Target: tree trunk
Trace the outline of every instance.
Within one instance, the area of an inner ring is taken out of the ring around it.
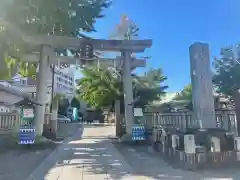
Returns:
[[[236,120],[237,124],[236,126],[237,128],[237,132],[239,136],[240,134],[240,94],[238,91],[233,94],[233,99],[235,104],[235,108],[236,116],[237,122]]]

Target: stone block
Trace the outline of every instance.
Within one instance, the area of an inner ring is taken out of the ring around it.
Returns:
[[[235,150],[240,152],[240,137],[235,137]]]
[[[210,137],[211,147],[211,152],[216,152],[217,153],[221,152],[220,139],[217,137]]]
[[[188,135],[184,135],[184,150],[186,154],[195,154],[196,152],[195,138],[194,135],[190,134],[186,134]]]

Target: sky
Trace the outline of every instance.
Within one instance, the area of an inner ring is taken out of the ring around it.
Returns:
[[[240,0],[165,0],[112,0],[114,1],[111,7],[104,11],[105,17],[102,19],[97,20],[95,27],[96,27],[97,32],[89,34],[92,38],[109,38],[109,34],[114,30],[115,26],[119,23],[121,15],[128,15],[129,18],[137,24],[140,29],[139,35],[140,33],[139,39],[153,39],[153,46],[145,51],[144,55],[153,57],[147,61],[147,67],[143,69],[138,69],[136,73],[141,73],[152,67],[153,68],[157,68],[161,67],[163,69],[164,75],[168,77],[166,83],[169,87],[168,91],[171,92],[179,91],[190,82],[189,57],[189,46],[195,42],[205,42],[209,43],[211,50],[210,57],[219,56],[220,48],[229,45],[240,42]]]

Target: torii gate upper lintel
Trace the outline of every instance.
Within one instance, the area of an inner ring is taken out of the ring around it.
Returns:
[[[90,39],[92,40],[82,38],[78,38],[62,36],[53,36],[39,35],[37,36],[23,36],[23,38],[24,42],[35,46],[46,45],[50,46],[54,48],[61,47],[61,48],[78,49],[80,48],[80,44],[83,43],[91,44],[92,45],[94,49],[104,51],[117,51],[117,52],[121,51],[140,52],[144,52],[145,48],[150,48],[152,45],[152,40],[149,39],[145,40],[115,40],[95,39]]]

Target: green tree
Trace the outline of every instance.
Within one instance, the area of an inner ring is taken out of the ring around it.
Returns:
[[[139,34],[139,28],[132,20],[131,21],[127,15],[123,15],[120,20],[120,22],[116,27],[116,28],[112,33],[110,36],[115,39],[122,39],[131,40],[137,38],[138,38]]]
[[[0,32],[0,57],[1,61],[0,72],[0,79],[5,80],[10,80],[17,73],[23,77],[27,77],[36,78],[36,72],[37,64],[33,63],[28,63],[21,61],[22,60],[16,57],[21,57],[20,47],[24,47],[24,46],[17,37],[13,35],[13,32],[6,30],[8,29],[3,28]]]
[[[27,35],[55,35],[77,37],[78,39],[81,35],[81,32],[90,32],[95,31],[94,25],[96,20],[103,17],[102,11],[112,3],[108,0],[47,0],[12,0],[12,2],[5,6],[5,13],[3,17],[4,21],[0,19],[2,23],[0,27],[0,30],[6,34],[1,36],[4,41],[0,41],[0,52],[8,55],[17,59],[17,60],[21,60],[22,55],[26,53],[32,52],[34,47],[28,47],[23,42],[21,38],[21,33],[25,33]],[[67,49],[56,49],[56,53],[62,53],[67,56]],[[71,50],[72,54],[79,57],[80,50],[75,51]],[[37,132],[39,136],[42,132],[39,131],[39,127],[37,127]],[[29,72],[28,67],[24,70]]]
[[[85,31],[90,32],[95,31],[94,24],[97,19],[103,17],[102,11],[106,8],[108,8],[112,1],[106,0],[88,0],[90,1],[82,0],[50,0],[30,0],[13,0],[13,3],[10,4],[7,9],[5,19],[19,28],[24,32],[28,34],[50,34],[66,36],[72,36],[77,37],[81,32]]]
[[[213,78],[213,83],[215,84],[216,88],[217,91],[226,95],[232,98],[235,104],[237,120],[238,130],[240,134],[240,95],[239,91],[240,87],[240,80],[239,82],[240,76],[240,69],[239,58],[237,59],[234,55],[234,51],[231,47],[227,47],[221,49],[219,58],[215,58],[214,61],[215,72]]]
[[[3,61],[1,62],[0,75],[0,79],[3,80],[11,80],[13,76],[15,76],[17,72],[21,77],[31,77],[32,79],[36,79],[36,70],[37,68],[36,64],[32,63],[28,63],[22,62],[10,56],[6,55],[3,57]]]
[[[80,98],[84,100],[95,108],[111,107],[114,100],[118,99],[122,99],[123,94],[122,90],[122,85],[121,81],[119,77],[121,75],[117,75],[112,71],[108,69],[102,69],[98,70],[94,69],[84,69],[83,72],[84,77],[78,81],[78,91]],[[156,73],[156,76],[153,76],[154,72],[160,72],[160,69],[152,70],[148,73],[149,77],[145,76],[141,77],[134,76],[133,80],[133,84],[135,93],[135,98],[139,97],[139,99],[136,103],[136,106],[143,107],[148,104],[155,100],[159,99],[164,92],[168,87],[160,84],[166,80],[166,77],[162,75],[162,70],[161,73]],[[145,79],[151,79],[151,83],[146,83],[149,81]],[[150,77],[151,74],[151,78]]]
[[[150,69],[142,78],[141,75],[138,79],[138,85],[136,86],[135,93],[135,97],[139,97],[139,99],[135,104],[135,106],[144,108],[143,107],[146,105],[151,103],[155,100],[160,100],[162,95],[166,94],[165,93],[165,90],[169,87],[163,84],[167,79],[167,77],[163,75],[162,69],[160,68],[156,68],[158,69]]]
[[[71,107],[76,107],[74,108],[80,109],[80,107],[81,105],[79,100],[75,97],[74,97],[71,102]]]
[[[174,103],[172,104],[179,104],[191,111],[193,110],[192,99],[192,86],[193,85],[189,84],[185,86],[182,91],[178,94],[177,95],[173,100],[174,100]]]
[[[113,102],[116,99],[121,95],[122,90],[121,83],[117,77],[113,75],[111,71],[107,69],[98,69],[92,68],[90,69],[85,69],[81,72],[84,76],[82,79],[78,80],[78,88],[79,98],[83,100],[88,104],[92,106],[93,108],[100,109],[104,107],[109,107]]]
[[[192,86],[193,85],[189,84],[188,85],[184,87],[182,91],[176,96],[175,100],[183,100],[192,101]]]
[[[2,58],[3,58],[1,62],[0,79],[3,80],[11,80],[14,75],[15,75],[17,64],[16,60],[12,58],[7,55],[2,56]]]
[[[92,0],[88,1],[84,0],[72,0],[68,1],[64,0],[53,0],[49,1],[45,0],[13,0],[7,4],[4,0],[4,13],[1,13],[4,20],[0,27],[0,50],[1,54],[6,54],[11,57],[6,59],[11,59],[13,58],[19,61],[21,56],[25,53],[31,51],[31,47],[27,47],[23,42],[19,34],[18,29],[28,35],[38,35],[38,34],[67,36],[80,37],[82,32],[88,32],[95,31],[94,24],[96,20],[103,17],[102,11],[106,8],[108,8],[112,1],[108,0]],[[37,77],[34,73],[36,69],[36,64],[24,63],[19,63],[19,74],[25,77],[26,76]],[[67,55],[67,49],[58,49],[56,51]],[[80,52],[71,50],[74,55],[79,55]]]
[[[36,80],[36,73],[38,64],[36,63],[31,63],[19,61],[18,66],[18,74],[22,77],[29,77],[35,80]]]

